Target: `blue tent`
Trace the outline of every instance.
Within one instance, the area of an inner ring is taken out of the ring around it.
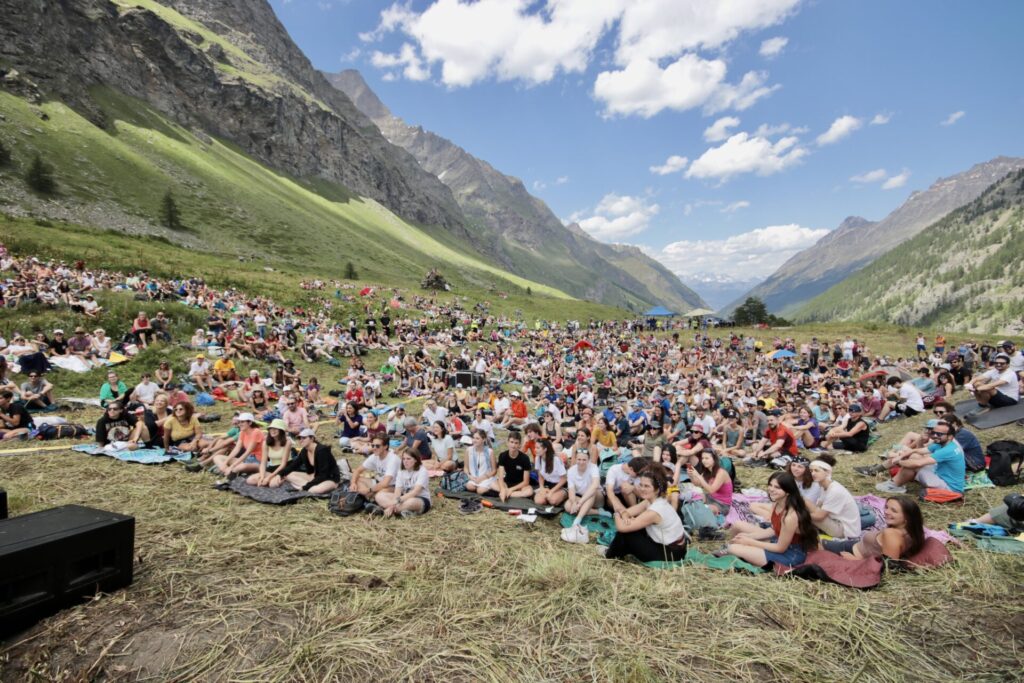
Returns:
[[[663,317],[669,317],[677,314],[661,306],[655,306],[647,311],[643,314],[644,316]]]

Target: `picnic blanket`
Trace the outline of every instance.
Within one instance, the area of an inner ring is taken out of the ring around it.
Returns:
[[[96,444],[71,446],[71,450],[96,456],[108,456],[124,462],[143,464],[161,464],[173,461],[186,462],[192,459],[191,453],[167,453],[163,448],[157,447],[132,450],[125,448],[120,449],[109,447],[103,447]]]
[[[1024,401],[1011,406],[989,409],[981,412],[981,407],[973,398],[956,403],[956,413],[964,418],[970,425],[979,429],[987,429],[1011,423],[1020,419],[1024,418]]]
[[[502,511],[519,510],[525,512],[532,508],[536,514],[542,517],[555,517],[563,512],[563,508],[559,506],[539,506],[530,498],[511,498],[503,503],[495,494],[482,495],[468,491],[454,492],[438,489],[435,493],[438,497],[450,499],[478,499],[486,507]]]
[[[685,559],[677,561],[654,561],[642,563],[646,567],[657,569],[674,569],[684,566],[701,566],[724,571],[744,571],[754,574],[764,573],[763,569],[750,564],[734,556],[715,557],[714,555],[703,553],[692,546],[688,547]]]
[[[290,504],[304,498],[319,498],[324,499],[330,497],[331,493],[316,494],[296,489],[287,482],[276,488],[254,486],[246,483],[246,478],[240,476],[230,481],[226,490],[233,492],[260,503],[275,505]]]
[[[808,552],[804,563],[794,567],[775,565],[774,570],[777,575],[790,575],[800,578],[826,581],[849,587],[864,589],[877,587],[881,582],[883,570],[888,565],[891,569],[911,570],[940,567],[952,561],[952,556],[942,542],[935,538],[926,538],[924,545],[920,551],[913,556],[896,561],[886,560],[876,557],[849,559],[825,550],[813,550]]]
[[[995,488],[995,484],[991,480],[986,471],[981,471],[977,472],[968,472],[966,477],[965,490],[969,490],[983,488]]]

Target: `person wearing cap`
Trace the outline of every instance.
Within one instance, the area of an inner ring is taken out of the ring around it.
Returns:
[[[231,452],[236,444],[240,429],[238,422],[238,412],[232,417],[231,426],[223,436],[216,437],[212,436],[205,436],[198,453],[199,457],[198,465],[200,469],[211,464],[214,455],[225,455]]]
[[[340,469],[329,444],[321,444],[317,442],[314,430],[308,428],[302,430],[298,436],[299,446],[293,457],[271,477],[268,485],[273,488],[279,487],[286,481],[295,488],[315,494],[323,494],[332,491],[338,487],[341,477]]]
[[[528,421],[528,409],[519,392],[513,390],[510,394],[511,399],[510,406],[499,426],[503,427],[507,429],[512,427],[519,428],[523,427]]]
[[[378,434],[371,441],[371,453],[353,472],[350,485],[350,490],[354,490],[367,497],[369,501],[374,501],[379,492],[393,490],[396,478],[401,467],[401,457],[389,449],[389,441],[386,436]]]
[[[509,398],[505,396],[503,389],[499,386],[495,390],[491,404],[492,414],[495,422],[501,423],[511,406],[511,402]]]
[[[965,489],[966,463],[963,449],[955,439],[956,428],[948,421],[939,420],[930,431],[930,444],[924,449],[914,449],[901,456],[892,464],[900,468],[892,479],[875,485],[877,490],[887,493],[906,493],[905,483],[916,480],[923,488],[937,488],[963,494]]]
[[[238,382],[237,370],[233,360],[226,355],[217,359],[214,363],[212,373],[213,377],[216,381],[221,383],[230,382]]]
[[[1024,372],[1024,354],[1016,348],[1015,344],[1010,340],[1001,340],[997,345],[1001,352],[1007,355],[1009,359],[1009,368],[1015,373],[1019,373]]]
[[[994,357],[991,368],[973,379],[966,387],[973,395],[982,408],[998,408],[1018,405],[1020,398],[1020,391],[1019,380],[1016,374],[1010,367],[1010,356],[1005,353],[999,353]]]
[[[281,416],[286,425],[286,430],[289,435],[296,436],[304,429],[312,427],[309,421],[309,413],[298,396],[294,392],[290,395],[285,397],[284,408],[281,412]]]
[[[64,331],[58,328],[53,330],[53,338],[48,341],[47,345],[51,357],[65,357],[69,355],[68,342],[64,335]]]
[[[212,374],[212,370],[210,365],[204,354],[198,354],[190,365],[188,376],[191,382],[195,384],[200,391],[209,393],[215,385]]]
[[[832,448],[849,451],[855,453],[862,453],[867,450],[870,431],[868,424],[864,419],[861,405],[857,403],[849,404],[849,416],[845,427],[834,427],[828,431],[826,438],[821,443],[821,447],[826,450]]]
[[[197,418],[192,404],[188,402],[181,402],[174,406],[172,415],[163,421],[163,445],[165,449],[173,447],[182,452],[191,452],[196,451],[201,447],[202,427]]]
[[[702,452],[711,449],[711,444],[700,422],[695,422],[690,428],[685,438],[673,444],[677,458],[675,479],[673,485],[678,486],[686,467],[695,467],[699,464]]]
[[[67,349],[70,355],[77,357],[90,364],[95,355],[92,348],[92,341],[87,334],[85,329],[81,327],[77,327],[74,331],[73,336],[68,341]]]
[[[628,413],[627,418],[629,426],[629,433],[633,436],[638,436],[645,433],[648,422],[648,416],[644,409],[644,405],[642,401],[638,401],[634,403],[632,411]]]
[[[661,458],[661,452],[667,446],[667,441],[664,428],[661,422],[655,421],[651,421],[647,426],[647,432],[644,436],[642,445],[640,449],[640,455],[658,462]]]
[[[833,480],[832,476],[835,459],[828,455],[821,455],[809,465],[812,478],[821,488],[821,494],[817,504],[809,501],[807,506],[814,524],[819,530],[835,539],[855,539],[861,536],[860,512],[854,496],[841,484]]]
[[[254,417],[251,413],[245,412],[238,415],[238,422],[240,430],[237,441],[231,452],[226,455],[213,455],[213,461],[219,471],[226,476],[255,472],[259,470],[259,464],[264,455],[264,448],[265,434],[256,426]]]
[[[269,486],[275,476],[280,477],[281,472],[288,462],[291,450],[294,446],[289,435],[285,421],[280,418],[276,418],[268,426],[264,445],[265,457],[260,460],[258,471],[247,478],[247,483],[254,486]]]

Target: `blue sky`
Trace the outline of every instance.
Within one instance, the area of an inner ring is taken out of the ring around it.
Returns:
[[[362,0],[271,0],[279,18],[316,67],[330,72],[355,67],[395,114],[446,137],[506,173],[519,177],[562,218],[576,220],[598,239],[641,245],[689,282],[704,275],[744,281],[766,277],[789,256],[814,242],[850,214],[877,220],[902,203],[912,191],[998,155],[1023,156],[1024,65],[1024,3],[1007,0],[980,3],[943,1],[657,0],[427,0],[393,4]]]

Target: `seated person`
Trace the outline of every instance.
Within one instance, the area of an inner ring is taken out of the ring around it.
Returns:
[[[27,381],[21,384],[20,390],[21,402],[28,408],[45,408],[53,404],[53,385],[37,372],[29,372]]]
[[[497,488],[496,474],[497,470],[493,452],[489,445],[486,433],[482,430],[476,430],[471,434],[472,442],[467,450],[463,469],[468,479],[466,486],[467,490],[478,493],[482,495],[493,489]],[[519,436],[515,434],[510,434],[510,441],[514,435],[518,443]]]
[[[1019,382],[1016,374],[1010,367],[1010,356],[1004,353],[998,353],[993,360],[993,367],[972,380],[966,387],[974,396],[980,405],[985,408],[997,408],[1015,405],[1019,402],[1020,396]]]
[[[877,484],[876,489],[888,493],[906,493],[905,483],[916,480],[922,487],[943,489],[963,494],[965,485],[966,465],[963,450],[955,440],[955,428],[947,421],[939,421],[932,430],[930,438],[932,443],[923,449],[912,449],[899,454],[893,464],[901,468],[891,480]]]
[[[822,449],[833,449],[844,450],[856,453],[861,453],[867,451],[870,429],[863,416],[863,412],[860,404],[855,403],[849,405],[849,416],[845,428],[837,427],[830,429],[825,439],[821,443]]]
[[[199,391],[208,392],[215,386],[212,369],[204,354],[198,354],[191,364],[188,375],[190,381],[195,384]]]
[[[13,392],[4,389],[0,394],[0,440],[4,441],[19,438],[26,438],[35,425],[32,417],[21,403],[15,401]]]
[[[377,494],[375,502],[383,511],[385,517],[400,515],[404,517],[418,516],[429,511],[431,504],[428,473],[415,451],[400,447],[402,467],[396,475],[394,490],[382,490]]]
[[[510,405],[503,418],[498,425],[507,429],[512,428],[522,428],[528,421],[528,410],[526,404],[522,399],[519,391],[510,392],[511,401]]]
[[[136,423],[136,417],[125,411],[123,403],[119,400],[113,400],[105,408],[104,414],[97,421],[95,429],[95,439],[97,444],[104,446],[115,444],[127,444],[131,439]]]
[[[346,402],[339,411],[337,417],[337,422],[341,432],[339,443],[342,448],[351,448],[352,440],[362,435],[363,416],[358,412],[358,408],[356,404],[352,402]]]
[[[710,450],[701,453],[699,467],[688,466],[687,471],[691,483],[705,492],[705,501],[708,506],[716,515],[723,516],[727,514],[732,505],[733,493],[733,482],[727,470],[721,465],[717,454]]]
[[[373,452],[353,472],[350,485],[350,490],[355,490],[373,501],[380,492],[393,490],[396,478],[401,467],[401,459],[397,454],[389,450],[389,441],[384,435],[376,435],[371,442]],[[375,511],[368,506],[368,511]]]
[[[765,567],[776,563],[788,566],[797,566],[804,563],[807,552],[818,547],[818,532],[811,519],[810,513],[791,474],[777,471],[770,476],[767,488],[770,503],[770,528],[764,528],[749,522],[735,522],[730,529],[731,540],[727,548],[728,553],[756,566]]]
[[[161,387],[151,380],[151,373],[147,372],[142,372],[140,383],[133,388],[130,394],[130,400],[135,403],[140,403],[147,407],[152,406],[154,400]]]
[[[288,463],[293,445],[286,428],[285,422],[281,418],[276,418],[268,425],[264,447],[265,456],[260,462],[258,472],[249,476],[246,481],[248,485],[259,486],[269,486],[275,476],[279,476],[284,467]]]
[[[182,452],[194,452],[200,448],[202,436],[202,427],[195,413],[193,405],[189,402],[180,402],[174,406],[172,415],[163,421],[163,443],[165,450],[172,447]]]
[[[698,464],[702,453],[712,448],[705,433],[703,424],[696,422],[689,428],[686,438],[674,444],[677,457],[677,468],[684,468]]]
[[[116,372],[112,371],[107,373],[107,382],[101,386],[99,397],[101,406],[105,408],[109,402],[117,400],[126,401],[128,397],[128,388],[126,384],[120,380]]]
[[[539,444],[539,452],[535,459],[534,467],[537,473],[537,486],[534,498],[536,504],[542,506],[546,505],[557,506],[562,504],[567,497],[567,473],[562,460],[557,456],[552,440],[544,439]],[[589,460],[589,453],[585,453]]]
[[[850,559],[873,557],[883,557],[896,560],[917,554],[923,546],[925,539],[922,513],[917,503],[908,497],[901,496],[889,498],[886,502],[884,512],[886,525],[884,529],[868,531],[860,540],[854,539],[822,541],[822,548]]]
[[[752,455],[744,462],[748,464],[760,461],[765,462],[780,456],[796,457],[799,451],[795,435],[791,429],[781,420],[779,415],[774,412],[767,417],[768,425],[765,437],[752,444]]]
[[[429,460],[431,456],[431,449],[429,436],[425,429],[419,425],[415,418],[408,416],[404,421],[405,445],[414,450],[419,454],[422,460]]]
[[[681,518],[665,498],[668,482],[664,467],[648,467],[640,474],[636,489],[639,495],[639,502],[614,513],[616,533],[608,548],[598,546],[600,553],[610,560],[632,556],[641,562],[660,561],[675,561],[685,559],[688,539]]]
[[[213,461],[218,470],[229,478],[241,474],[258,472],[264,453],[265,433],[255,425],[254,415],[248,412],[239,414],[237,419],[240,431],[235,445],[227,455],[213,455]]]
[[[1005,528],[1012,536],[1024,532],[1024,497],[1019,494],[1010,494],[1004,498],[1003,503],[993,508],[977,519],[970,521],[985,524],[995,525]]]
[[[534,490],[530,483],[530,473],[532,469],[530,458],[525,452],[521,451],[518,435],[514,433],[510,433],[507,440],[508,449],[500,454],[497,461],[497,484],[498,496],[503,502],[511,498],[528,498],[533,496]]]
[[[605,480],[605,506],[614,512],[623,510],[637,504],[635,487],[638,480],[638,474],[650,462],[640,457],[633,457],[629,461],[612,465],[607,472]]]
[[[340,470],[329,444],[318,444],[314,430],[306,428],[299,435],[299,447],[294,456],[272,476],[268,485],[272,487],[279,487],[285,480],[297,489],[316,494],[327,493],[337,488],[340,482]]]
[[[238,382],[238,377],[234,361],[227,357],[220,357],[214,363],[212,375],[217,382]]]
[[[160,445],[162,428],[158,423],[158,419],[154,412],[141,405],[134,409],[135,424],[129,437],[127,446],[129,450],[136,450],[140,448],[149,448]]]
[[[144,311],[140,311],[132,323],[131,332],[137,344],[143,348],[148,348],[148,343],[154,341],[154,332],[146,313]]]
[[[444,421],[440,420],[433,422],[428,433],[432,457],[429,461],[420,461],[427,469],[440,470],[447,472],[455,471],[459,465],[455,452],[455,443],[448,431]]]
[[[897,377],[890,377],[886,382],[891,397],[886,402],[878,419],[885,420],[893,411],[906,417],[911,417],[925,411],[924,398],[919,388],[910,381],[903,381]]]
[[[572,526],[562,531],[562,539],[571,542],[586,541],[587,535],[581,524],[582,519],[593,510],[602,509],[604,502],[604,496],[601,487],[599,467],[590,461],[588,453],[584,448],[576,451],[574,461],[567,473],[567,497],[564,504],[564,510],[575,517]]]
[[[813,480],[821,487],[822,493],[817,504],[807,504],[812,521],[819,530],[835,539],[856,539],[861,536],[860,511],[855,499],[845,487],[831,478],[835,459],[828,455],[822,455],[819,459],[812,461],[809,467]]]

